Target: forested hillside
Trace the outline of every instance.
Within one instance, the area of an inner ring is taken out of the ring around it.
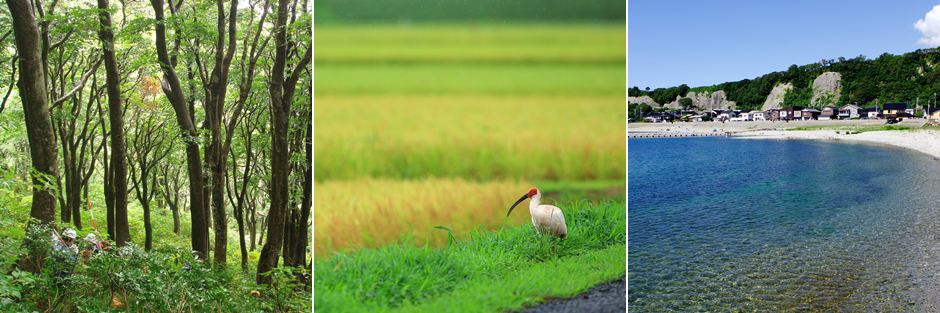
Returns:
[[[788,105],[808,105],[812,96],[812,86],[814,79],[826,72],[837,72],[842,74],[842,85],[841,96],[837,104],[857,103],[863,107],[874,106],[877,99],[877,103],[896,102],[909,102],[913,104],[918,97],[922,106],[927,100],[934,101],[935,95],[940,89],[940,50],[934,49],[923,49],[897,56],[885,53],[874,59],[868,59],[863,55],[853,58],[824,59],[819,62],[802,66],[792,65],[786,70],[770,73],[756,78],[692,88],[686,85],[651,90],[647,87],[641,90],[637,85],[628,90],[628,95],[632,97],[649,95],[656,103],[666,103],[675,101],[677,96],[683,97],[690,91],[698,92],[724,90],[729,100],[736,102],[738,109],[759,109],[775,86],[787,82],[793,83],[794,89],[786,94],[784,103]]]

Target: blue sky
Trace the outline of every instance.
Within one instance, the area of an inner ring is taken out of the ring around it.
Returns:
[[[641,89],[670,87],[687,84],[691,87],[706,86],[745,79],[752,79],[771,72],[784,71],[792,64],[803,65],[818,62],[823,59],[853,58],[863,54],[871,60],[884,53],[897,55],[923,48],[940,46],[940,7],[927,16],[940,1],[825,1],[765,1],[761,0],[723,1],[634,0],[628,2],[627,30],[628,34],[628,87],[637,86]],[[919,20],[925,20],[916,27]]]

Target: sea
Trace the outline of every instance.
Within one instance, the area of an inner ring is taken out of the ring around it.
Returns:
[[[940,160],[921,152],[889,146],[812,140],[748,139],[731,137],[628,139],[628,311],[633,312],[886,312],[940,312]]]

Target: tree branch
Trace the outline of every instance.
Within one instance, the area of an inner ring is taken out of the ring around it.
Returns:
[[[89,71],[84,74],[81,79],[79,84],[75,86],[72,90],[63,95],[58,99],[50,106],[50,110],[60,105],[75,93],[79,90],[83,88],[89,77],[96,71],[98,67],[102,62],[103,58],[99,58],[93,65]]]
[[[14,55],[11,59],[12,66],[11,75],[11,82],[9,87],[3,99],[0,103],[0,113],[2,113],[13,88],[16,84],[15,82],[17,65],[18,55]]]

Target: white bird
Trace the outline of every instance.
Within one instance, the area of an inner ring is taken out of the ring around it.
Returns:
[[[530,198],[529,209],[533,225],[536,231],[539,236],[546,232],[553,237],[563,240],[567,237],[567,229],[563,213],[561,209],[557,207],[549,205],[540,205],[541,195],[537,188],[531,188],[528,192],[512,205],[507,214],[508,218],[514,207],[527,198]]]

